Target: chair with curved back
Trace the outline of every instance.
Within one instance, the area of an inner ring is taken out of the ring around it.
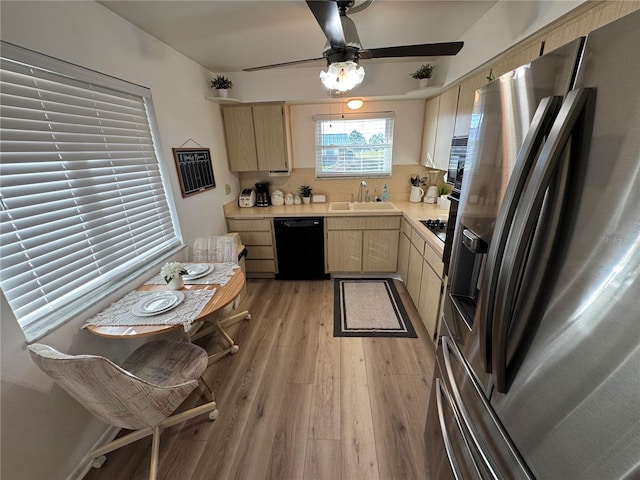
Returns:
[[[100,468],[106,459],[105,454],[149,435],[153,436],[149,479],[155,479],[157,475],[160,433],[166,428],[208,412],[210,420],[215,420],[218,414],[212,393],[200,377],[208,365],[206,350],[192,344],[178,341],[162,340],[149,342],[136,349],[121,366],[104,357],[95,355],[68,355],[42,344],[32,344],[28,348],[34,363],[88,410],[109,425],[134,431],[90,452],[94,468]],[[208,402],[185,411],[172,415],[182,403],[199,385],[208,398]]]
[[[185,334],[187,338],[191,342],[217,331],[229,346],[224,349],[209,356],[209,364],[219,360],[228,354],[234,354],[239,351],[239,347],[226,331],[222,328],[221,323],[229,324],[241,319],[249,320],[251,316],[247,310],[236,312],[240,299],[240,294],[231,304],[204,321],[195,323],[193,328]],[[236,232],[220,236],[197,237],[194,243],[192,257],[193,262],[227,262],[240,263],[239,257],[243,256],[238,251],[245,251]],[[202,322],[212,324],[207,327],[202,326]]]

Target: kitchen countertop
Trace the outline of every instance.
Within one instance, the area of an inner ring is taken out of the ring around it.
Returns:
[[[299,217],[320,216],[324,217],[335,216],[341,217],[350,216],[395,216],[402,215],[436,251],[442,254],[444,243],[432,232],[420,223],[420,220],[441,218],[446,221],[448,216],[448,209],[439,209],[437,204],[415,203],[407,201],[393,201],[391,202],[398,210],[343,212],[345,211],[329,211],[330,202],[324,203],[314,203],[308,204],[242,208],[238,207],[236,202],[230,202],[224,206],[224,213],[226,218],[241,219],[249,219],[283,217]]]

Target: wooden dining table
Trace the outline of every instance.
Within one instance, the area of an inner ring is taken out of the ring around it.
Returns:
[[[216,289],[216,292],[195,319],[194,323],[200,321],[205,321],[208,317],[224,308],[234,301],[241,292],[245,284],[245,278],[242,269],[237,268],[234,274],[226,284],[222,286],[215,284],[186,284],[183,289],[186,290],[198,290],[203,289],[207,290]],[[152,336],[165,333],[176,330],[183,330],[182,325],[148,325],[126,326],[101,326],[89,325],[85,328],[93,334],[104,337],[113,338],[132,338]],[[135,290],[144,291],[167,291],[166,285],[142,285]]]

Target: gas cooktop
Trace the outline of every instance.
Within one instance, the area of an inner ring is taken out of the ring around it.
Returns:
[[[420,220],[421,225],[422,224],[430,230],[443,242],[445,242],[446,236],[446,222],[436,219],[429,219],[425,220]]]

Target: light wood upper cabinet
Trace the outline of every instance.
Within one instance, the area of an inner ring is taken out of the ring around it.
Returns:
[[[434,161],[437,169],[446,171],[448,168],[451,146],[451,142],[453,137],[455,124],[459,91],[459,87],[457,86],[446,91],[440,95],[440,100]]]
[[[440,97],[439,96],[426,100],[425,111],[423,129],[422,148],[420,160],[420,164],[427,166],[431,166],[435,164],[434,160],[438,119],[438,114],[440,101]]]
[[[258,164],[258,170],[286,170],[288,166],[287,135],[285,109],[285,105],[253,105],[253,116]]]
[[[476,90],[488,83],[489,70],[488,68],[463,81],[460,86],[454,133],[454,136],[468,136],[470,130],[471,116],[474,104]]]
[[[423,139],[420,163],[425,166],[447,171],[448,167],[449,157],[456,119],[456,114],[459,88],[457,86],[446,91],[437,97],[427,101],[425,107],[425,114],[423,132]]]
[[[231,171],[256,171],[285,170],[289,169],[289,149],[288,120],[286,104],[260,104],[235,106],[222,106],[222,112],[229,163]]]
[[[550,29],[544,36],[545,45],[544,52],[547,53],[581,36],[586,36],[590,32],[615,20],[640,9],[640,1],[636,0],[628,0],[626,1],[588,2],[582,7],[586,10],[579,15],[573,15],[561,24]]]
[[[222,107],[222,111],[225,133],[227,152],[231,171],[257,171],[258,167],[253,117],[253,110],[251,106],[236,106],[232,107]]]

